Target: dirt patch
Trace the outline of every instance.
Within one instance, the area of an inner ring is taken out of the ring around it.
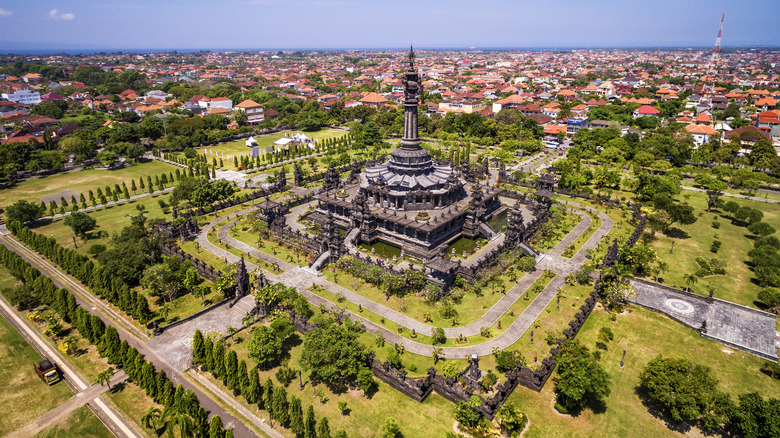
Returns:
[[[48,204],[50,200],[54,200],[59,206],[60,197],[64,197],[69,203],[71,196],[77,197],[80,193],[73,190],[66,189],[56,194],[52,194],[39,197],[42,200]]]

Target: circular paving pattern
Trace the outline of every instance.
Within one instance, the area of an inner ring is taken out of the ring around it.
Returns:
[[[689,303],[685,301],[678,299],[672,298],[666,300],[665,303],[666,306],[677,313],[684,314],[690,314],[694,312],[694,307]]]

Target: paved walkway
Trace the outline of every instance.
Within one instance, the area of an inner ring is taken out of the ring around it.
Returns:
[[[211,415],[216,414],[220,416],[226,428],[234,428],[234,436],[240,438],[247,437],[256,437],[257,435],[229,412],[216,403],[210,396],[183,376],[182,372],[170,364],[160,356],[168,346],[159,344],[152,348],[146,343],[146,336],[138,337],[126,328],[130,324],[123,315],[110,314],[104,304],[87,292],[86,296],[75,289],[77,285],[58,269],[28,248],[9,236],[1,236],[0,242],[4,245],[18,254],[54,281],[55,285],[69,289],[74,294],[77,304],[92,314],[96,315],[107,325],[111,325],[116,328],[121,339],[125,340],[149,361],[153,363],[158,371],[165,371],[174,386],[180,383],[187,389],[192,389],[196,395],[202,407]],[[100,409],[110,409],[102,399],[98,398],[94,403]],[[112,411],[108,415],[114,415],[117,422],[123,422],[121,415]],[[87,387],[86,383],[76,388],[80,391]],[[66,374],[77,375],[70,369],[65,370]],[[129,432],[118,436],[138,436]],[[46,356],[51,357],[56,356],[47,351]],[[130,426],[125,425],[129,430]]]
[[[151,339],[147,344],[149,348],[155,350],[162,359],[179,371],[184,371],[192,366],[191,340],[196,330],[200,330],[204,333],[213,332],[219,333],[224,336],[228,334],[228,329],[232,327],[238,330],[243,328],[243,318],[255,308],[255,300],[254,296],[248,295],[240,300],[232,307],[229,301],[185,322],[165,330],[162,334]]]
[[[109,387],[105,385],[94,384],[83,391],[78,393],[61,405],[44,414],[25,426],[13,432],[9,437],[27,437],[34,436],[40,431],[57,423],[70,413],[75,410],[91,402],[104,393],[109,391]],[[112,376],[109,384],[112,389],[117,385],[125,381],[127,377],[121,369],[120,371]]]
[[[4,297],[0,296],[0,312],[41,355],[55,362],[63,373],[63,378],[77,394],[74,398],[85,391],[87,396],[93,393],[88,383],[55,348],[48,344],[43,336],[38,331],[34,329],[29,321],[23,317],[6,301]],[[121,415],[106,403],[99,393],[95,393],[84,403],[89,403],[99,417],[116,436],[136,438],[141,436],[134,429]],[[50,412],[40,424],[36,423],[25,426],[18,431],[13,432],[10,436],[27,437],[31,436],[64,414],[84,404],[76,406],[68,406],[74,399],[70,399],[61,410],[61,412]],[[123,379],[122,373],[116,376],[116,380]]]
[[[766,198],[762,198],[754,196],[747,196],[740,194],[728,193],[724,192],[721,196],[752,200],[756,201],[776,204],[780,204],[779,200],[770,199]],[[703,192],[707,190],[699,188],[686,186],[682,186],[683,189],[692,191]]]
[[[776,315],[715,298],[711,299],[667,286],[642,280],[632,280],[631,283],[638,292],[638,296],[628,300],[639,305],[660,312],[689,327],[701,331],[702,336],[769,360],[778,361],[776,341]],[[702,328],[706,320],[706,328]]]
[[[476,322],[465,326],[444,329],[447,338],[478,335],[482,326],[491,327],[516,302],[542,273],[546,268],[555,271],[557,275],[536,297],[521,315],[517,317],[503,333],[483,343],[470,346],[443,348],[446,357],[460,357],[473,354],[484,356],[492,353],[494,347],[502,349],[514,344],[539,316],[555,296],[559,287],[563,286],[566,276],[578,268],[586,260],[587,250],[595,248],[613,226],[611,219],[606,214],[598,212],[602,225],[570,260],[560,256],[564,250],[586,231],[592,221],[589,215],[575,209],[581,220],[549,254],[544,255],[537,264],[537,271],[527,274],[516,284]],[[329,281],[317,275],[260,251],[227,235],[227,225],[219,229],[226,232],[219,236],[222,241],[243,251],[270,263],[277,262],[285,271],[278,275],[270,273],[266,274],[270,281],[282,283],[290,287],[294,287],[315,306],[323,305],[329,308],[341,308],[337,304],[306,290],[316,284],[335,294],[343,294],[347,300],[410,330],[427,335],[434,327],[416,320]],[[432,346],[413,341],[374,323],[358,314],[347,311],[350,316],[364,323],[368,331],[377,334],[381,333],[387,342],[403,344],[407,351],[427,356],[432,356]],[[209,242],[207,238],[208,231],[220,222],[216,221],[203,228],[198,238],[201,248],[234,263],[241,258]],[[598,211],[570,201],[564,201],[565,204],[593,211]],[[247,262],[248,269],[257,269],[256,265]]]

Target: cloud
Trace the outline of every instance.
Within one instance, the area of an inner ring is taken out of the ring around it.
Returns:
[[[10,11],[0,7],[0,17],[4,17],[13,15],[15,13],[12,11]]]
[[[67,21],[72,20],[75,18],[75,14],[71,13],[61,13],[56,9],[52,9],[49,14],[48,18],[51,20],[65,20]]]

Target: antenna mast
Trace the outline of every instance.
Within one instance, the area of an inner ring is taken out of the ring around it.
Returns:
[[[721,41],[723,26],[725,19],[725,13],[723,13],[721,18],[720,25],[713,50],[709,61],[707,71],[704,80],[700,102],[702,106],[708,109],[712,109],[712,98],[714,94],[714,89],[715,77],[717,73],[716,68],[717,63],[721,46]]]

